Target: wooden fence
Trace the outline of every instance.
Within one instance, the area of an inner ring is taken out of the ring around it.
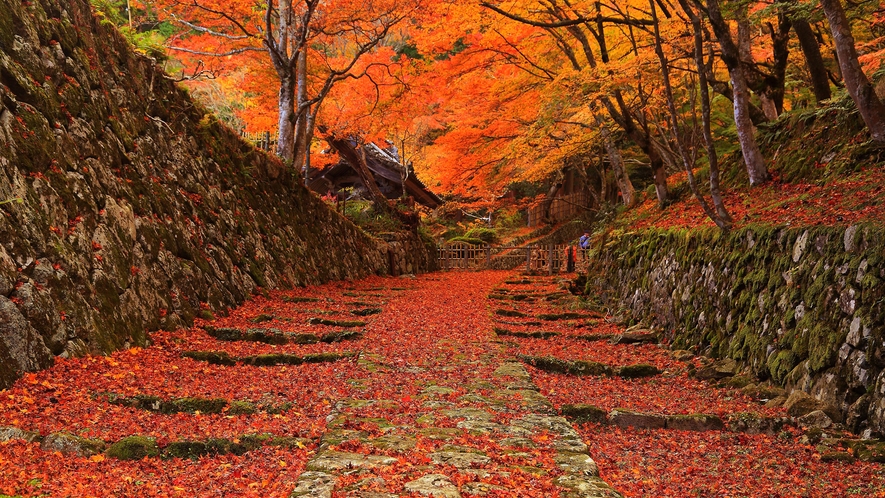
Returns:
[[[524,264],[525,271],[550,274],[586,271],[587,263],[586,252],[572,245],[558,244],[535,244],[523,246],[504,246],[474,245],[462,242],[445,243],[438,247],[439,269],[446,270],[516,269]]]
[[[278,140],[277,134],[267,131],[254,133],[243,131],[240,136],[245,140],[250,142],[260,149],[270,151],[275,148]]]
[[[549,217],[554,223],[572,219],[587,209],[590,201],[590,196],[585,192],[576,192],[578,193],[555,197],[550,205],[549,213]],[[543,204],[528,209],[527,223],[529,227],[537,226],[543,223],[545,218],[544,208]]]

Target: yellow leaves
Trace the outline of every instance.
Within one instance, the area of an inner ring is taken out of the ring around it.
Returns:
[[[134,356],[139,354],[142,350],[142,348],[138,347],[133,347],[127,350],[129,354]]]
[[[99,463],[104,461],[106,457],[104,455],[100,454],[95,454],[97,455],[92,455],[89,459],[90,461],[95,463]]]

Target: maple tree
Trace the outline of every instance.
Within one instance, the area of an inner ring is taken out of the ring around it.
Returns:
[[[239,2],[158,0],[153,3],[165,17],[184,29],[172,39],[171,50],[183,54],[184,62],[203,63],[206,57],[231,58],[254,69],[258,81],[276,80],[278,91],[276,100],[277,128],[277,155],[300,170],[307,165],[311,141],[315,131],[317,116],[323,103],[336,84],[346,80],[367,77],[372,70],[383,63],[378,59],[367,62],[364,57],[374,51],[386,38],[392,28],[404,20],[421,3],[402,0],[379,0],[368,3],[345,0],[330,1],[312,0],[280,0],[268,2],[243,1]]]
[[[718,178],[719,154],[740,147],[750,183],[756,186],[769,178],[770,159],[759,153],[754,128],[814,99],[817,104],[832,96],[831,84],[840,80],[829,47],[839,45],[821,29],[831,25],[818,3],[804,1],[746,2],[739,4],[729,1],[679,2],[554,0],[461,2],[387,0],[366,5],[357,21],[358,4],[351,2],[226,3],[213,19],[213,2],[144,1],[183,28],[172,41],[174,55],[190,66],[199,61],[220,75],[211,88],[228,88],[243,108],[235,112],[250,132],[275,128],[283,132],[277,151],[303,167],[312,160],[321,165],[337,159],[329,155],[310,155],[310,141],[319,119],[328,131],[382,144],[388,141],[408,153],[414,168],[430,187],[476,199],[493,199],[514,182],[547,180],[552,198],[566,169],[573,168],[586,179],[599,176],[597,199],[615,185],[624,204],[635,205],[642,198],[633,185],[637,177],[650,175],[659,207],[670,204],[668,176],[691,165],[690,184],[695,165],[710,163],[709,187],[695,185],[713,200],[705,211],[723,227],[730,226]],[[881,10],[872,5],[849,5],[847,34],[855,33],[860,75],[878,70],[881,59]],[[636,172],[635,163],[648,166],[648,174]],[[291,22],[281,22],[283,12],[292,14]],[[206,60],[209,53],[226,57]],[[727,101],[733,117],[725,116]]]

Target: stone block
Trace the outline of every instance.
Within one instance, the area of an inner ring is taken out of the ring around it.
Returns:
[[[666,426],[668,429],[689,431],[697,431],[701,432],[706,431],[721,430],[725,430],[725,425],[720,417],[714,415],[702,414],[690,414],[688,415],[670,415],[666,417]]]
[[[641,429],[666,429],[667,417],[659,414],[649,414],[620,409],[614,409],[608,416],[609,422],[613,425],[623,428],[630,427]]]

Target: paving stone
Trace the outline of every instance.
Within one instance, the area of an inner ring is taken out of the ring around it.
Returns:
[[[289,496],[293,498],[295,497],[304,498],[331,498],[336,480],[335,476],[324,472],[308,471],[301,474],[299,478],[296,486]]]
[[[455,428],[449,428],[429,427],[427,428],[419,429],[417,433],[432,440],[449,440],[459,436],[463,433],[463,431]]]
[[[564,496],[567,498],[622,498],[622,495],[613,489],[600,478],[588,477],[582,477],[568,474],[558,477],[553,481],[558,485],[568,489]]]
[[[451,394],[456,391],[452,388],[441,386],[431,385],[422,390],[422,394],[430,396],[442,396]]]
[[[523,364],[516,362],[505,362],[493,372],[495,376],[508,376],[520,379],[528,380],[530,377],[526,369]]]
[[[483,465],[491,462],[491,458],[482,454],[471,452],[441,451],[429,454],[429,456],[435,463],[440,464],[451,465],[460,469]]]
[[[50,434],[44,438],[41,444],[41,449],[50,452],[58,452],[66,454],[72,454],[83,457],[95,455],[104,451],[105,447],[104,441],[79,437],[68,433],[59,432]]]
[[[442,411],[443,415],[455,419],[464,419],[474,421],[491,421],[495,416],[484,409],[466,407],[464,408],[455,408]]]
[[[368,443],[378,449],[402,452],[413,449],[417,445],[417,441],[414,437],[403,435],[387,435],[372,439]]]
[[[322,437],[320,441],[321,447],[326,447],[332,445],[336,445],[349,440],[358,440],[363,441],[369,438],[368,432],[350,429],[335,428],[327,431]]]
[[[564,470],[567,474],[584,476],[585,477],[599,477],[598,467],[594,460],[588,455],[583,453],[559,452],[555,455],[554,460],[560,468]]]
[[[423,407],[429,409],[439,409],[452,407],[457,406],[452,402],[433,400],[429,400],[422,404]]]
[[[40,439],[40,434],[35,432],[25,431],[15,427],[0,427],[0,443],[15,440],[23,440],[29,442],[33,442]]]
[[[456,485],[445,475],[437,474],[431,474],[409,482],[404,485],[404,489],[408,492],[415,493],[425,496],[444,498],[460,498],[461,496]]]
[[[472,420],[464,420],[457,423],[457,427],[460,429],[464,429],[471,432],[480,433],[501,432],[505,432],[506,428],[501,424],[492,422]],[[532,435],[528,432],[521,435]]]
[[[547,413],[552,411],[552,405],[548,399],[537,391],[523,389],[521,390],[507,390],[497,391],[496,395],[504,399],[518,400],[526,411],[535,412]]]
[[[507,491],[507,488],[487,483],[479,482],[470,482],[464,484],[461,489],[466,494],[478,496],[485,496],[493,492],[502,492]]]
[[[503,439],[499,441],[500,445],[505,447],[520,448],[535,448],[536,445],[531,439],[518,437],[509,437]]]
[[[565,437],[561,437],[554,440],[552,446],[556,450],[566,452],[583,453],[588,451],[588,447],[580,437],[575,438]]]
[[[323,472],[342,470],[374,468],[381,466],[391,465],[397,463],[398,459],[391,457],[372,455],[367,455],[355,453],[326,450],[309,462],[307,466],[308,470]]]

